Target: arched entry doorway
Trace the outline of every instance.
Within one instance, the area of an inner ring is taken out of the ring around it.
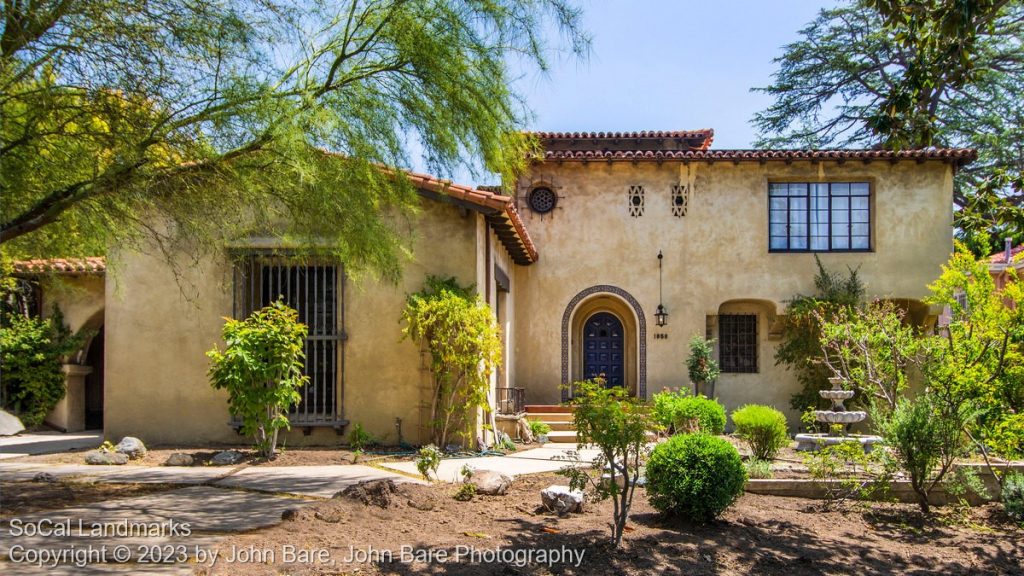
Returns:
[[[622,322],[614,315],[608,312],[598,312],[590,316],[584,323],[582,339],[583,351],[583,374],[586,379],[601,377],[605,379],[606,387],[621,387],[625,385],[625,336]]]
[[[561,364],[562,400],[567,401],[572,394],[571,383],[592,376],[591,372],[605,372],[607,379],[611,356],[605,368],[586,368],[588,362],[585,347],[587,343],[588,321],[592,319],[601,320],[603,312],[618,321],[618,331],[621,336],[621,364],[619,384],[631,394],[641,399],[647,398],[646,333],[646,321],[642,307],[632,295],[618,287],[609,285],[596,285],[577,293],[568,303],[563,314],[561,326]],[[595,332],[596,339],[594,352],[600,352],[600,332]],[[602,362],[599,355],[591,364],[600,366]],[[613,328],[605,316],[605,329]],[[610,347],[612,341],[608,339],[607,343]]]

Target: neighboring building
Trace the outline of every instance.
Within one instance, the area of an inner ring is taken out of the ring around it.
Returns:
[[[989,270],[995,282],[997,289],[1003,289],[1011,279],[1010,270],[1014,270],[1016,279],[1020,279],[1024,274],[1024,256],[1020,256],[1024,251],[1024,244],[1014,247],[1011,240],[1007,238],[1005,247],[1002,251],[992,254],[988,259]]]
[[[952,249],[952,183],[955,170],[976,156],[967,149],[802,151],[710,149],[712,130],[679,132],[537,134],[547,150],[509,190],[467,188],[416,174],[412,178],[426,200],[414,224],[415,247],[398,286],[348,278],[339,263],[303,265],[270,255],[272,242],[251,238],[233,247],[234,259],[207,258],[178,281],[161,255],[115,249],[109,257],[119,273],[105,284],[105,425],[108,436],[136,435],[151,443],[187,443],[234,440],[224,393],[209,388],[205,352],[218,342],[223,316],[240,315],[282,292],[310,326],[309,371],[312,380],[286,443],[335,443],[346,422],[356,422],[389,441],[424,441],[429,375],[418,346],[402,339],[399,317],[406,295],[419,289],[427,273],[454,277],[473,284],[498,317],[505,344],[504,365],[494,377],[494,405],[507,411],[525,395],[526,403],[556,404],[572,393],[567,384],[599,373],[643,399],[665,388],[689,387],[684,362],[692,335],[713,336],[723,370],[715,394],[729,409],[752,402],[776,405],[798,423],[788,399],[799,388],[794,376],[773,362],[787,301],[796,294],[814,292],[815,254],[829,268],[857,267],[870,295],[897,300],[919,324],[933,323],[939,312],[920,303]],[[661,305],[668,315],[663,326],[655,316]]]

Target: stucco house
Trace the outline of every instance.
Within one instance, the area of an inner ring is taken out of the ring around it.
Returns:
[[[388,443],[425,441],[429,374],[417,345],[401,339],[400,312],[407,294],[419,290],[427,274],[454,276],[463,284],[472,283],[497,316],[503,333],[504,363],[493,377],[492,404],[500,413],[518,410],[522,404],[557,404],[571,394],[571,382],[598,374],[644,399],[663,389],[689,386],[684,365],[689,339],[696,334],[714,338],[722,373],[714,393],[730,409],[752,402],[774,405],[798,421],[788,402],[798,382],[773,359],[788,298],[813,291],[815,254],[831,269],[857,266],[871,296],[893,299],[907,308],[916,323],[934,323],[940,312],[921,302],[952,250],[952,196],[954,171],[975,158],[974,150],[729,150],[712,148],[713,130],[622,133],[537,133],[545,151],[518,180],[501,187],[468,187],[417,174],[410,176],[424,198],[415,222],[416,248],[397,285],[347,277],[342,262],[292,262],[267,239],[241,239],[229,258],[211,257],[184,271],[196,293],[186,298],[162,256],[115,248],[107,257],[118,273],[106,281],[101,302],[103,425],[110,438],[130,434],[158,444],[235,441],[224,393],[209,387],[205,351],[218,341],[224,316],[240,315],[282,293],[310,326],[307,364],[311,382],[295,415],[287,444],[336,443],[346,424],[357,422]]]

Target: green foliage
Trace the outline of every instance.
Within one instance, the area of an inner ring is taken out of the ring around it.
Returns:
[[[711,434],[723,434],[726,422],[725,407],[716,400],[712,400],[702,396],[692,396],[683,391],[676,392],[664,391],[654,396],[654,407],[652,413],[653,418],[664,427],[672,427],[676,433],[700,431]]]
[[[918,503],[923,512],[928,512],[930,506],[929,493],[941,482],[953,465],[954,459],[964,453],[963,430],[967,414],[949,414],[934,396],[927,394],[911,400],[900,399],[891,414],[879,419],[880,431],[886,443],[892,450],[901,468],[909,474],[911,485],[918,497]]]
[[[820,397],[818,391],[829,388],[828,378],[833,375],[822,362],[821,335],[822,320],[830,318],[838,312],[852,309],[860,305],[864,298],[865,289],[856,269],[848,267],[848,274],[844,275],[828,270],[815,255],[817,270],[814,280],[816,292],[811,296],[797,294],[787,304],[787,314],[783,317],[782,340],[775,351],[775,363],[793,370],[802,390],[791,397],[790,404],[793,409],[826,408],[829,403]]]
[[[873,301],[864,308],[840,310],[827,321],[821,318],[822,328],[821,345],[825,364],[833,374],[841,377],[869,401],[879,416],[883,416],[893,410],[909,384],[911,372],[925,365],[930,347],[930,340],[921,337],[917,330],[907,321],[905,312],[890,301]]]
[[[746,460],[745,467],[748,478],[755,479],[769,479],[773,477],[773,472],[771,462],[766,460],[752,459]]]
[[[364,429],[360,422],[353,423],[353,425],[349,435],[349,446],[355,451],[362,452],[364,449],[377,443],[376,438],[370,433]]]
[[[475,484],[469,483],[462,483],[453,497],[456,500],[465,502],[466,501],[470,501],[477,495],[477,488]]]
[[[591,466],[599,471],[607,467],[611,476],[610,481],[602,481],[600,477],[593,477],[588,467],[576,457],[573,464],[562,469],[560,473],[568,477],[571,489],[584,489],[589,486],[598,500],[611,498],[613,502],[612,542],[617,547],[621,542],[643,460],[647,453],[647,433],[654,424],[646,407],[620,387],[605,388],[603,378],[573,383],[573,415],[579,448],[596,447],[600,453]],[[621,476],[623,486],[618,485]]]
[[[1006,476],[1002,489],[1001,498],[1005,512],[1024,527],[1024,474],[1014,473]]]
[[[816,19],[800,31],[801,38],[785,47],[784,54],[775,60],[778,67],[769,86],[756,89],[773,97],[775,101],[752,120],[761,134],[756,146],[830,148],[881,146],[894,149],[928,146],[972,147],[979,151],[979,160],[956,173],[954,184],[955,222],[962,237],[986,239],[972,243],[988,254],[988,236],[1014,235],[1019,243],[1024,230],[1024,214],[1019,197],[1024,185],[1022,154],[1016,143],[1024,140],[1024,110],[1018,105],[1024,95],[1024,85],[1019,81],[1024,73],[1024,4],[1018,1],[874,0],[848,3],[821,11]]]
[[[720,369],[713,356],[713,340],[707,340],[696,334],[689,343],[689,354],[686,363],[690,380],[694,385],[694,394],[705,394],[713,397],[713,386],[720,373]]]
[[[804,454],[803,463],[807,467],[809,476],[825,488],[825,506],[830,507],[851,498],[878,498],[885,495],[889,489],[896,465],[886,450],[882,449],[866,453],[860,443],[852,440],[828,446],[820,446],[818,450]]]
[[[745,405],[731,414],[737,435],[748,444],[751,449],[753,459],[769,461],[773,459],[780,449],[786,446],[789,442],[785,415],[772,407],[759,405]]]
[[[726,420],[725,409],[720,403],[702,396],[692,396],[684,391],[673,392],[667,390],[654,395],[653,400],[652,418],[664,428],[672,428],[676,433],[685,432],[701,431],[711,434],[721,434],[724,430]]]
[[[925,374],[929,387],[948,412],[964,409],[978,411],[977,418],[971,421],[967,431],[979,449],[992,450],[1008,459],[1019,455],[1024,447],[1024,356],[1021,349],[1024,342],[1024,284],[1013,278],[1003,290],[997,290],[984,262],[977,262],[959,245],[958,251],[944,268],[939,279],[929,287],[932,293],[928,303],[950,307],[952,317],[943,337],[935,337],[929,350],[930,358],[925,367]]]
[[[0,241],[16,255],[97,255],[109,245],[131,245],[150,239],[192,249],[215,248],[246,234],[274,234],[308,251],[324,250],[354,270],[360,266],[395,276],[406,241],[389,222],[389,207],[409,214],[417,200],[411,185],[398,171],[422,160],[430,171],[448,175],[459,167],[496,172],[507,178],[522,167],[535,144],[522,131],[529,116],[510,79],[522,67],[546,70],[551,29],[580,57],[588,51],[589,41],[579,29],[581,11],[564,0],[402,0],[322,2],[318,0],[193,2],[184,0],[95,0],[91,1],[6,3],[0,10],[5,26],[0,61],[0,140],[3,144],[0,192],[4,199]],[[171,226],[152,226],[153,215],[167,219]]]
[[[279,301],[254,312],[244,320],[227,319],[221,334],[227,346],[223,352],[217,347],[207,352],[211,365],[208,373],[213,388],[227,390],[229,410],[242,421],[241,433],[253,437],[258,452],[269,460],[275,457],[279,430],[290,428],[287,412],[302,399],[297,390],[308,382],[308,377],[304,375],[304,347],[308,328],[298,321],[298,312]]]
[[[417,454],[415,461],[416,466],[419,473],[429,480],[431,474],[436,475],[441,462],[442,454],[440,450],[433,444],[429,444],[420,448]]]
[[[701,433],[675,436],[654,448],[646,467],[647,490],[651,504],[660,511],[696,522],[707,522],[716,518],[742,494],[747,478],[747,473],[737,450],[727,440]]]
[[[473,438],[474,417],[477,410],[489,411],[488,396],[491,375],[501,361],[501,344],[498,327],[493,312],[473,292],[472,287],[460,287],[454,278],[428,277],[424,290],[408,297],[402,316],[407,325],[403,330],[404,336],[418,342],[430,353],[433,384],[430,422],[433,441],[440,446],[447,446],[451,432],[457,427],[466,442]]]
[[[534,438],[547,434],[551,431],[551,427],[545,422],[537,420],[528,420],[529,429]]]
[[[697,427],[697,431],[707,434],[716,435],[724,433],[725,429],[725,408],[719,401],[699,396],[683,396],[676,401],[675,414],[675,423],[676,431],[690,431],[689,427],[695,420]]]
[[[51,314],[47,319],[25,317],[16,313],[5,311],[0,319],[0,365],[3,407],[18,416],[28,429],[42,424],[46,416],[65,395],[65,379],[62,369],[64,358],[79,349],[89,337],[87,333],[72,334],[65,324],[61,311],[55,305]]]

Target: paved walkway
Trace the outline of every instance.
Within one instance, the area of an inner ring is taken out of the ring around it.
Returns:
[[[6,436],[0,437],[0,460],[31,455],[55,453],[99,447],[103,441],[103,431],[87,431],[78,433],[43,432],[37,433],[25,433],[14,436]]]
[[[258,466],[198,467],[100,466],[14,462],[0,462],[0,483],[29,481],[42,471],[66,481],[176,484],[182,487],[162,492],[18,516],[19,526],[68,523],[71,533],[62,535],[18,533],[11,521],[0,525],[0,574],[188,574],[212,563],[215,553],[227,554],[217,545],[233,533],[247,532],[279,523],[283,512],[313,504],[359,482],[387,477],[397,482],[423,483],[412,462],[383,464],[384,469],[359,465],[272,467]],[[438,477],[447,481],[460,481],[462,466],[500,471],[513,475],[553,471],[565,466],[573,447],[551,444],[505,456],[443,459]],[[140,564],[140,555],[149,550],[164,550],[184,554],[188,561],[164,565]],[[116,531],[119,526],[158,525],[154,533],[126,533]],[[76,555],[102,552],[102,562],[92,555],[86,565],[75,565]],[[582,450],[578,455],[584,462],[593,462],[597,450]],[[172,523],[189,525],[188,535],[168,530]],[[112,527],[113,533],[97,534],[90,531],[95,527]],[[27,553],[41,561],[36,565],[24,562]],[[114,557],[114,550],[129,556]]]

